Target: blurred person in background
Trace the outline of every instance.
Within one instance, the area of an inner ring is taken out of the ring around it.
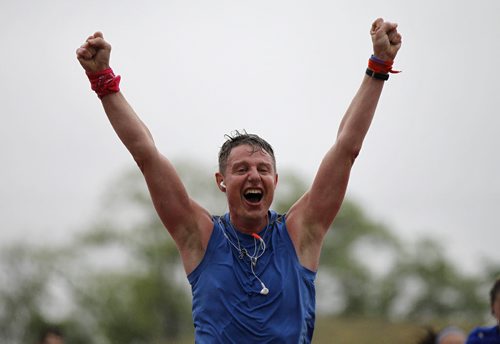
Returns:
[[[499,326],[500,322],[500,278],[498,278],[493,285],[491,289],[489,294],[490,300],[490,310],[492,314],[496,321],[496,325],[488,327],[478,327],[473,330],[469,335],[466,344],[500,344],[500,330]]]
[[[51,327],[47,328],[41,333],[40,338],[38,344],[64,344],[64,336],[62,332],[59,328],[55,327]]]
[[[430,329],[427,330],[427,335],[417,343],[420,344],[464,344],[466,340],[466,335],[464,331],[458,327],[454,326],[449,326],[436,333],[434,330]]]

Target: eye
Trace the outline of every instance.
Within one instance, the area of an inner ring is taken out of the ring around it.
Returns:
[[[258,167],[259,174],[260,173],[265,174],[270,173],[271,169],[269,166],[265,165],[262,165]]]

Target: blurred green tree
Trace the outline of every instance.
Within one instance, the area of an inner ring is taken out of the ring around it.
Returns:
[[[176,247],[157,216],[140,172],[134,169],[113,181],[104,193],[100,208],[93,221],[76,236],[73,242],[50,248],[32,247],[24,244],[4,248],[1,253],[0,270],[0,339],[2,343],[33,342],[40,329],[49,324],[60,325],[71,343],[156,343],[173,342],[193,332],[189,288]],[[456,262],[446,259],[443,248],[431,239],[423,240],[413,247],[403,244],[385,225],[370,218],[357,203],[347,198],[325,239],[318,276],[318,309],[325,313],[352,316],[425,320],[432,318],[483,320],[487,311],[486,280],[500,270],[494,263],[487,265],[486,276],[469,276],[459,272]],[[203,166],[185,161],[176,163],[178,171],[192,197],[214,214],[221,214],[227,211],[225,196],[216,187],[212,171]],[[309,187],[298,174],[285,169],[280,171],[280,182],[272,208],[283,214]],[[54,304],[63,305],[54,312]]]
[[[49,326],[56,326],[62,330],[68,343],[82,344],[90,342],[90,335],[81,330],[77,323],[58,316],[50,316],[51,310],[61,306],[60,301],[54,291],[54,281],[58,279],[59,275],[57,268],[58,260],[61,256],[59,250],[35,246],[25,243],[17,243],[7,247],[3,247],[0,253],[0,302],[0,343],[36,343],[42,331]]]
[[[91,229],[83,232],[75,241],[73,248],[79,255],[79,263],[85,269],[85,273],[72,276],[73,283],[72,288],[77,307],[87,320],[87,326],[94,329],[101,341],[112,343],[162,343],[178,339],[193,330],[190,309],[190,297],[184,279],[182,266],[174,242],[167,234],[152,206],[145,184],[140,174],[134,170],[115,181],[105,196],[100,213]]]
[[[429,321],[434,319],[447,320],[451,322],[482,321],[485,317],[487,310],[487,297],[479,295],[485,278],[479,275],[471,276],[459,270],[455,262],[447,258],[445,254],[445,248],[436,240],[429,238],[421,238],[416,244],[399,256],[393,270],[387,280],[388,288],[393,290],[392,301],[392,315],[411,320]]]
[[[384,297],[384,284],[385,278],[400,253],[400,242],[384,225],[369,218],[359,205],[346,198],[325,240],[322,253],[319,272],[327,275],[327,282],[324,288],[337,296],[341,304],[330,311],[345,316],[386,316],[387,307],[387,297]]]

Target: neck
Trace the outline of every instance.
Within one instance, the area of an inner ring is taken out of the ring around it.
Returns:
[[[256,219],[245,219],[234,217],[230,213],[230,221],[234,229],[235,229],[239,232],[246,234],[258,233],[262,230],[268,225],[269,221],[268,214],[264,217]]]

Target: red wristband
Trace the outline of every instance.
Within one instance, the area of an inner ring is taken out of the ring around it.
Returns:
[[[380,74],[396,73],[400,73],[400,71],[396,71],[392,69],[393,62],[392,60],[386,61],[380,59],[373,55],[369,58],[368,64],[368,68],[374,72]]]
[[[94,90],[100,99],[109,94],[119,92],[120,90],[119,85],[121,78],[118,74],[116,77],[111,68],[108,68],[101,71],[95,72],[86,72],[87,75],[91,84],[91,89]]]

